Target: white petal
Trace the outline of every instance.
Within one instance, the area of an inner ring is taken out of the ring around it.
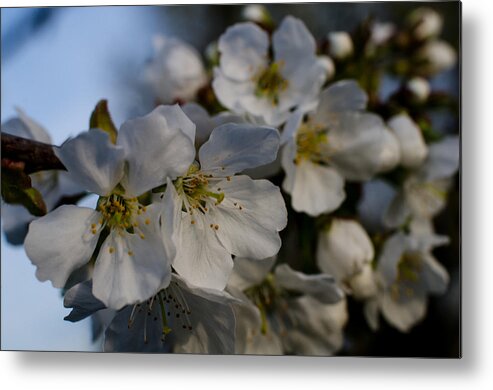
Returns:
[[[368,235],[361,225],[357,221],[338,219],[336,218],[332,220],[329,230],[319,232],[316,258],[318,267],[325,273],[332,275],[336,278],[338,282],[344,282],[362,271],[364,264],[371,262],[374,256],[374,248]]]
[[[281,137],[281,145],[285,144],[296,137],[297,130],[298,130],[302,122],[304,114],[302,111],[297,110],[291,115],[284,126],[283,131]]]
[[[100,214],[92,209],[79,207],[71,205],[65,205],[58,208],[41,218],[31,222],[25,241],[25,251],[32,262],[37,268],[36,275],[39,280],[43,281],[50,280],[54,286],[59,288],[63,287],[72,272],[83,265],[89,262],[98,241],[99,234],[91,234],[91,224],[98,224]]]
[[[91,315],[100,310],[105,309],[105,305],[92,295],[92,279],[78,284],[68,290],[64,296],[64,307],[69,308],[73,308],[69,315],[64,318],[66,321],[77,322]]]
[[[235,318],[232,305],[238,301],[225,292],[198,288],[190,285],[183,279],[176,276],[172,278],[180,290],[184,300],[190,309],[189,319],[193,330],[184,330],[178,326],[174,329],[177,342],[174,352],[183,353],[233,354],[235,345]]]
[[[218,206],[211,209],[210,214],[211,223],[218,225],[216,232],[217,236],[224,247],[231,253],[237,256],[262,259],[275,255],[282,244],[278,232],[287,225],[287,213],[283,198],[278,187],[266,180],[253,180],[247,176],[233,176],[230,181],[224,180],[217,185],[222,188],[225,195],[224,199]]]
[[[459,162],[460,154],[459,150],[460,146],[458,137],[446,137],[442,141],[430,145],[428,158],[419,172],[420,178],[429,181],[442,179],[451,177],[456,173],[459,167]]]
[[[221,54],[220,61],[221,68],[225,75],[230,78],[239,81],[245,81],[250,79],[267,65],[267,53],[269,45],[269,40],[267,34],[259,27],[252,23],[239,23],[227,29],[225,33],[220,37],[218,48]]]
[[[108,307],[115,309],[119,309],[126,305],[132,304],[146,300],[157,292],[164,285],[168,284],[171,277],[171,260],[167,254],[157,230],[146,229],[140,228],[144,235],[144,240],[137,234],[124,233],[113,230],[103,243],[96,261],[93,278],[93,294]],[[140,226],[145,225],[142,220]]]
[[[411,328],[425,317],[427,306],[427,301],[425,296],[420,296],[416,295],[403,301],[395,301],[390,294],[384,294],[380,303],[382,313],[388,322],[402,332],[409,332]]]
[[[120,181],[123,177],[124,159],[124,149],[112,143],[107,133],[97,129],[91,129],[62,144],[60,148],[54,148],[55,153],[65,166],[72,177],[84,188],[99,195],[108,195]]]
[[[322,356],[331,355],[338,351],[342,347],[344,339],[343,330],[348,318],[346,300],[342,300],[336,304],[331,305],[323,304],[310,296],[303,296],[289,302],[288,311],[289,318],[292,325],[283,337],[282,340],[287,353],[302,355],[318,355]]]
[[[366,300],[372,297],[376,296],[377,292],[376,276],[375,275],[371,263],[366,263],[361,271],[350,279],[348,283],[351,291],[355,299],[362,300]]]
[[[215,94],[221,104],[235,113],[242,115],[245,114],[245,108],[242,100],[246,97],[253,95],[255,87],[253,80],[247,80],[243,82],[238,82],[228,78],[223,73],[219,68],[214,68],[214,78],[212,85]]]
[[[283,61],[283,73],[290,74],[297,68],[299,63],[313,58],[315,53],[316,45],[315,40],[301,20],[288,15],[283,20],[280,26],[274,33],[272,38],[275,61]]]
[[[425,254],[423,264],[423,269],[420,275],[424,280],[424,284],[426,285],[427,289],[430,293],[443,294],[446,290],[449,283],[449,276],[447,270],[432,256],[428,254]]]
[[[1,131],[10,134],[17,136],[34,140],[48,144],[51,144],[51,138],[47,131],[39,124],[31,118],[24,113],[21,109],[17,108],[16,109],[19,118],[13,118],[2,124]]]
[[[345,198],[344,185],[344,180],[336,170],[330,167],[319,165],[306,160],[301,160],[295,167],[293,178],[287,178],[291,172],[287,171],[286,186],[283,182],[283,187],[288,193],[287,184],[292,180],[291,200],[293,209],[299,212],[304,212],[311,216],[315,216],[333,211],[339,207]]]
[[[377,331],[379,328],[379,302],[377,298],[373,298],[375,299],[370,299],[365,302],[364,308],[364,312],[365,318],[369,326],[373,331]]]
[[[224,289],[226,285],[233,268],[233,261],[231,257],[231,252],[225,249],[216,236],[214,229],[210,226],[213,222],[207,215],[203,215],[198,212],[192,216],[186,213],[182,213],[181,219],[175,226],[175,231],[173,234],[177,251],[176,257],[173,266],[177,273],[195,286],[220,290]]]
[[[294,270],[288,264],[281,264],[275,268],[275,278],[280,287],[309,295],[317,299],[322,303],[331,304],[339,302],[344,296],[343,291],[338,287],[335,279],[331,276],[323,274],[313,275],[307,275]]]
[[[399,141],[401,160],[401,165],[407,168],[411,168],[419,166],[423,162],[427,155],[428,150],[421,131],[415,122],[406,114],[398,114],[389,119],[388,124],[393,131]]]
[[[220,126],[213,130],[208,141],[202,146],[199,152],[199,159],[202,171],[214,173],[223,177],[241,172],[245,169],[265,165],[275,160],[278,152],[280,137],[279,133],[276,129],[267,127],[261,127],[253,125],[228,123]]]
[[[244,257],[236,257],[234,260],[234,265],[232,274],[228,282],[228,287],[232,287],[243,291],[262,282],[270,271],[276,260],[275,256],[269,258],[260,260],[246,258]]]
[[[342,80],[332,84],[321,92],[319,104],[313,120],[319,123],[328,123],[331,114],[343,111],[355,111],[364,110],[366,107],[368,99],[366,92],[362,89],[356,81],[352,80]]]
[[[126,121],[121,127],[118,137],[117,142],[125,148],[126,154],[125,158],[128,163],[128,170],[123,183],[127,193],[137,196],[153,188],[165,183],[167,177],[174,178],[185,173],[193,161],[195,154],[194,142],[195,134],[195,125],[188,119],[179,106],[159,106],[149,114],[143,117]]]
[[[379,257],[377,270],[382,276],[387,287],[393,284],[396,279],[398,274],[398,264],[404,252],[408,249],[409,239],[402,233],[396,233],[388,239],[385,242]]]
[[[333,117],[332,121],[329,125],[329,142],[334,151],[332,158],[332,163],[345,178],[351,180],[368,180],[375,174],[384,169],[389,169],[389,158],[397,163],[399,154],[399,148],[398,144],[380,117],[376,115],[368,113],[350,112],[345,112]]]
[[[396,193],[394,197],[385,212],[383,219],[385,225],[390,228],[396,228],[403,225],[407,220],[411,214],[411,210],[408,205],[406,199],[405,192],[401,191]]]

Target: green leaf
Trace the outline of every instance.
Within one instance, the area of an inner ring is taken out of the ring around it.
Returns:
[[[23,205],[33,216],[42,216],[46,214],[47,210],[42,196],[39,191],[32,187],[30,177],[21,169],[2,169],[1,188],[1,193],[3,198],[6,203]]]
[[[113,122],[109,112],[108,107],[107,100],[102,100],[98,102],[98,103],[92,113],[90,119],[90,129],[93,129],[97,128],[102,130],[109,134],[110,138],[113,143],[116,143],[117,135],[117,130]]]

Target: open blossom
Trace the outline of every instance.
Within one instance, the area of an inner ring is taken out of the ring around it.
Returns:
[[[193,144],[184,132],[193,130],[194,126],[177,106],[160,106],[146,116],[125,122],[121,127],[115,144],[111,143],[108,134],[98,129],[93,129],[67,141],[55,152],[70,173],[84,188],[100,196],[96,210],[70,205],[61,206],[45,216],[31,223],[25,243],[26,253],[37,268],[36,274],[39,280],[50,280],[55,287],[63,287],[71,273],[89,262],[99,240],[102,244],[96,257],[93,274],[93,294],[108,307],[116,309],[149,298],[161,286],[169,282],[171,275],[171,264],[175,251],[171,241],[164,240],[160,231],[173,221],[164,221],[159,225],[159,213],[155,206],[141,204],[137,197],[165,182],[167,178],[174,177],[188,166],[193,158]]]
[[[215,128],[207,141],[201,147],[195,161],[187,166],[172,183],[169,179],[164,197],[162,209],[164,215],[173,214],[169,219],[174,221],[173,236],[177,251],[173,266],[177,273],[196,286],[210,288],[221,289],[225,287],[233,266],[232,255],[263,259],[276,254],[281,246],[279,232],[287,225],[287,211],[279,188],[267,180],[254,180],[245,175],[234,175],[248,168],[252,168],[270,163],[276,158],[280,138],[278,131],[272,128],[241,124],[228,123]]]
[[[429,145],[428,150],[428,156],[422,165],[410,173],[403,183],[402,189],[397,192],[385,213],[384,218],[385,225],[389,227],[397,227],[402,225],[410,218],[431,218],[438,214],[445,206],[447,197],[447,193],[452,183],[452,178],[458,170],[459,164],[459,138],[450,136],[443,139],[442,141]]]
[[[308,110],[316,104],[319,92],[327,77],[327,69],[326,60],[321,60],[317,57],[315,40],[301,20],[287,16],[272,36],[272,45],[273,59],[269,58],[270,39],[267,33],[253,23],[240,23],[230,27],[219,39],[220,62],[219,67],[215,68],[213,86],[215,94],[223,105],[235,113],[253,118],[255,121],[277,126],[285,122],[293,109]]]
[[[347,314],[342,290],[338,288],[335,279],[328,275],[306,275],[291,268],[285,263],[271,270],[276,258],[269,258],[262,262],[245,258],[236,258],[234,271],[228,285],[228,290],[234,296],[243,301],[243,305],[235,305],[235,312],[239,313],[236,334],[236,353],[247,354],[267,353],[276,355],[286,353],[316,355],[329,355],[341,348],[343,339],[342,330],[347,319]]]
[[[374,250],[373,245],[368,235],[362,226],[356,221],[340,219],[334,218],[327,230],[323,230],[319,233],[317,249],[317,264],[321,271],[334,277],[340,286],[347,291],[354,294],[359,297],[371,295],[373,287],[371,283],[364,283],[367,277],[362,273],[368,273],[371,267],[371,263],[374,257]]]
[[[282,157],[282,165],[286,173],[286,177],[283,183],[283,189],[291,195],[292,206],[295,210],[315,216],[337,209],[345,198],[344,185],[345,179],[358,181],[370,179],[374,174],[393,168],[399,162],[399,147],[396,139],[379,116],[361,111],[366,107],[367,95],[354,81],[349,80],[335,83],[323,91],[317,109],[304,120],[302,112],[295,112],[284,127],[283,137],[284,147]]]
[[[441,294],[445,292],[449,279],[447,271],[433,256],[431,252],[434,247],[448,243],[448,237],[439,236],[430,231],[426,234],[406,234],[399,232],[393,235],[385,242],[379,258],[376,272],[380,290],[376,296],[367,302],[366,312],[368,321],[373,328],[378,327],[378,312],[381,312],[387,321],[402,332],[407,332],[418,322],[423,319],[426,313],[428,297],[429,294]]]
[[[148,84],[157,100],[162,104],[169,104],[178,101],[189,101],[195,99],[198,90],[204,86],[207,82],[207,75],[203,64],[199,54],[193,47],[178,39],[161,36],[156,36],[154,40],[154,45],[155,55],[151,62],[147,64],[144,75],[144,81]]]
[[[53,209],[62,197],[74,195],[82,193],[84,190],[72,180],[66,172],[52,170],[54,171],[43,171],[30,174],[31,182],[32,186],[39,191],[42,196],[48,211]],[[5,233],[9,242],[15,244],[22,244],[26,235],[28,224],[36,218],[27,211],[24,206],[7,204],[6,203],[1,206],[2,223]],[[3,123],[1,127],[2,132],[48,144],[52,143],[51,138],[45,129],[21,110],[17,109],[18,116]]]
[[[232,305],[236,300],[225,292],[197,288],[189,284],[177,275],[173,274],[169,283],[163,284],[157,293],[145,301],[124,307],[116,314],[105,330],[104,351],[109,352],[163,352],[229,354],[234,353],[235,337],[235,320]],[[91,280],[77,285],[65,293],[64,306],[72,309],[71,313],[64,319],[74,322],[81,320],[91,315],[95,315],[106,307],[91,292]]]

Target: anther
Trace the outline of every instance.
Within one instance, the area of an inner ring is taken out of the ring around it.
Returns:
[[[111,254],[115,252],[115,248],[111,247],[109,247],[109,253]]]

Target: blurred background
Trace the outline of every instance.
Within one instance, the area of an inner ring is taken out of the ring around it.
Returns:
[[[46,128],[51,135],[54,145],[88,128],[90,112],[101,98],[108,99],[110,111],[117,127],[127,118],[147,113],[153,105],[144,95],[140,83],[143,66],[152,56],[152,37],[158,34],[176,36],[193,45],[202,52],[209,43],[219,37],[227,27],[241,20],[242,5],[195,5],[179,6],[20,8],[1,9],[1,122],[15,116],[15,107],[19,107]],[[452,275],[449,290],[444,296],[431,298],[426,319],[408,334],[402,334],[382,322],[382,329],[375,334],[369,329],[363,317],[361,305],[350,300],[350,320],[346,329],[347,339],[341,355],[455,357],[460,355],[460,212],[459,182],[456,178],[456,184],[450,194],[448,206],[436,220],[437,232],[451,236],[451,245],[435,250],[435,254]],[[90,321],[86,320],[76,324],[63,321],[68,312],[63,306],[61,294],[47,282],[41,284],[35,277],[35,269],[27,258],[22,247],[14,247],[7,243],[2,231],[1,259],[1,349],[40,350],[100,350],[99,341],[91,341]],[[424,2],[379,2],[373,3],[284,4],[266,5],[277,23],[289,14],[302,18],[317,40],[323,37],[330,31],[350,31],[365,18],[372,16],[378,20],[402,24],[406,14]],[[460,53],[460,4],[456,2],[425,3],[444,15],[443,37]],[[433,89],[446,91],[459,98],[460,94],[459,64],[452,70],[442,73],[431,81]],[[448,121],[442,131],[459,132],[459,118],[454,118],[452,122]],[[392,80],[386,80],[381,94],[390,94],[393,86]],[[95,198],[85,198],[84,205],[95,205]]]

